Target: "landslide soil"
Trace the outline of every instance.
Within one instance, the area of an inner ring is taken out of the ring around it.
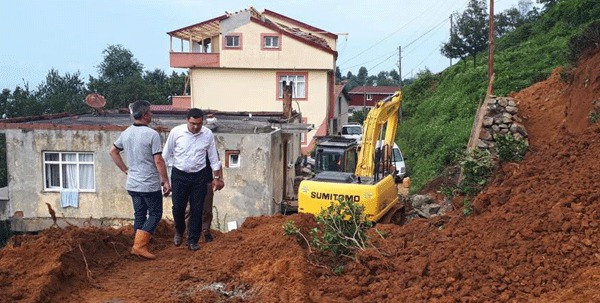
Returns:
[[[419,219],[404,226],[380,225],[369,231],[375,248],[359,252],[355,261],[346,262],[340,274],[334,274],[301,240],[283,235],[282,224],[291,219],[306,233],[316,225],[313,216],[301,214],[289,216],[278,215],[248,218],[239,229],[225,234],[215,232],[215,242],[201,244],[201,250],[194,252],[170,245],[174,226],[163,220],[149,246],[158,258],[153,261],[145,261],[128,254],[134,236],[130,226],[119,229],[78,228],[48,229],[37,235],[15,236],[0,252],[0,302],[427,302],[600,302],[600,190],[600,126],[590,123],[588,116],[594,109],[594,101],[600,102],[600,52],[581,60],[572,74],[572,84],[561,80],[560,69],[555,70],[550,78],[512,95],[519,104],[520,113],[529,132],[531,150],[520,164],[502,164],[487,188],[473,200],[474,212],[467,218],[458,211],[429,220]]]

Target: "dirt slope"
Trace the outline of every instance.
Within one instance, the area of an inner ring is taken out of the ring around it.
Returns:
[[[170,245],[173,226],[162,222],[151,244],[151,250],[157,254],[158,260],[144,261],[127,254],[133,238],[130,227],[114,230],[88,228],[50,229],[36,236],[18,236],[0,252],[0,302],[353,302],[600,302],[600,190],[600,126],[587,122],[593,101],[600,100],[600,53],[581,62],[574,73],[572,86],[561,81],[558,70],[546,81],[515,94],[530,135],[532,150],[521,163],[504,165],[494,176],[490,186],[473,201],[475,212],[468,218],[457,212],[431,220],[416,220],[405,226],[377,225],[382,237],[373,229],[370,233],[376,248],[359,253],[356,261],[345,265],[342,274],[336,275],[320,264],[301,241],[283,236],[282,225],[291,219],[306,232],[316,224],[310,215],[302,215],[249,218],[239,230],[217,235],[214,242],[203,245],[200,251],[194,253]]]

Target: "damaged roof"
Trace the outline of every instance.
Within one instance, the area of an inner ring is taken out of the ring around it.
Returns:
[[[250,21],[257,23],[280,33],[335,55],[337,56],[337,51],[334,50],[325,39],[315,34],[316,33],[333,39],[337,39],[337,35],[320,29],[315,27],[266,9],[262,12],[257,11],[255,8],[251,7],[234,13],[227,13],[221,16],[176,30],[167,32],[168,35],[184,40],[190,40],[198,42],[202,41],[207,38],[222,35],[220,22],[233,16],[243,13],[250,13]],[[285,25],[276,21],[278,19],[294,25],[293,27]]]

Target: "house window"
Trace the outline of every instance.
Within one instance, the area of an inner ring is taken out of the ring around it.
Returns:
[[[240,167],[241,158],[240,157],[240,151],[238,150],[226,150],[225,161],[225,165],[227,168],[231,168]]]
[[[366,100],[372,100],[372,94],[367,94],[366,96]]]
[[[281,48],[281,35],[279,34],[261,34],[261,38],[262,42],[261,47],[262,50],[280,50]]]
[[[43,152],[44,172],[44,189],[50,191],[59,191],[63,189],[78,189],[82,191],[86,191],[91,192],[95,190],[94,171],[94,154],[87,152]]]
[[[287,75],[278,73],[279,84],[278,91],[278,98],[283,100],[283,89],[284,81],[287,85],[291,82],[293,83],[292,92],[292,98],[302,99],[306,99],[307,91],[307,87],[306,83],[307,73],[301,74],[303,75],[295,74]]]
[[[229,34],[224,36],[223,47],[223,48],[228,49],[242,49],[242,34],[240,33],[231,33]]]

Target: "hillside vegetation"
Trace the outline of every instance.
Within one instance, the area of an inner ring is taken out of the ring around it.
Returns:
[[[403,120],[398,129],[397,142],[406,156],[409,173],[412,179],[413,191],[419,191],[429,180],[442,173],[445,166],[455,164],[458,157],[464,150],[468,141],[478,103],[485,98],[488,83],[487,78],[487,69],[488,55],[486,50],[485,54],[478,54],[475,67],[471,57],[462,60],[438,74],[434,74],[427,70],[420,72],[413,83],[404,89]],[[494,85],[494,94],[502,96],[519,91],[537,82],[545,80],[554,68],[561,66],[570,69],[575,56],[581,52],[575,43],[569,43],[572,37],[578,37],[593,21],[600,20],[600,5],[597,0],[563,0],[544,13],[534,22],[525,24],[496,40],[494,63],[496,78]]]

